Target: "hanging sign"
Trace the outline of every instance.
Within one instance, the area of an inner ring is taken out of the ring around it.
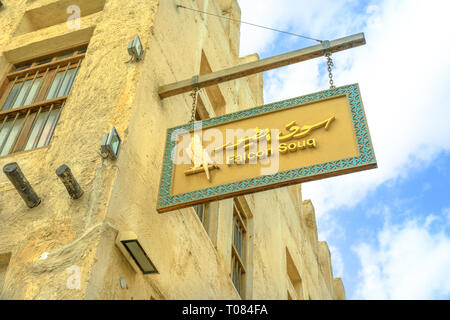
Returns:
[[[377,166],[358,85],[353,84],[229,114],[168,129],[165,148],[158,200],[157,211],[161,213],[194,205],[280,187],[378,167]]]

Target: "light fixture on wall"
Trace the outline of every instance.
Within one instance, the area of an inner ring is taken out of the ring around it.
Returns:
[[[141,243],[138,239],[136,235],[133,231],[127,231],[123,232],[119,232],[119,233],[116,239],[116,244],[119,248],[122,253],[133,268],[137,272],[141,272],[145,274],[159,273],[153,263],[148,256],[146,251],[143,247]]]
[[[0,0],[0,10],[3,6],[3,4]]]
[[[108,158],[108,157],[113,160],[117,159],[118,154],[121,143],[121,139],[115,128],[116,127],[113,127],[109,134],[105,135],[102,140],[101,149],[101,154],[103,158]]]
[[[138,34],[128,45],[128,52],[134,61],[138,61],[142,60],[143,52],[144,51],[143,48],[141,40]]]
[[[126,281],[127,280],[123,277],[120,277],[120,285],[122,289],[127,289],[128,287]]]

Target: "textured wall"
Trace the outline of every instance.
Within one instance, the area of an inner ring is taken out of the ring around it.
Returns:
[[[103,10],[83,17],[80,30],[73,32],[64,23],[14,36],[26,11],[54,4],[56,0],[5,0],[5,10],[0,11],[0,38],[0,76],[4,75],[12,63],[20,61],[21,57],[38,56],[68,45],[90,40],[90,44],[72,92],[63,111],[52,141],[48,147],[0,158],[0,166],[16,160],[43,201],[37,208],[28,209],[4,175],[0,173],[0,254],[12,252],[5,278],[2,299],[240,299],[230,279],[232,223],[232,199],[215,203],[207,234],[192,208],[160,214],[155,211],[166,129],[189,121],[192,101],[187,93],[160,100],[156,91],[161,85],[188,78],[200,73],[202,49],[213,71],[258,59],[257,55],[239,58],[239,25],[214,17],[176,8],[176,3],[196,7],[201,3],[203,10],[239,19],[240,11],[236,1],[188,0],[143,0],[123,1],[107,0]],[[328,247],[318,241],[313,207],[309,201],[302,201],[300,187],[296,186],[246,196],[245,201],[251,216],[249,220],[249,243],[245,299],[287,299],[286,247],[301,277],[303,297],[315,299],[345,298],[342,281],[333,278]],[[262,104],[262,74],[217,85],[226,105],[226,113]],[[144,275],[134,271],[115,245],[116,229],[132,230],[138,235],[160,274]],[[114,125],[124,141],[117,161],[102,160],[97,152],[102,136]],[[86,192],[80,200],[71,200],[55,174],[56,168],[65,162]],[[127,45],[138,33],[145,48],[144,60],[138,63],[128,63]],[[67,289],[68,268],[75,265],[81,269],[81,290]],[[203,89],[200,95],[211,117],[216,113]],[[120,276],[127,280],[127,289],[120,288]]]
[[[55,50],[89,40],[90,44],[86,58],[83,62],[72,92],[62,113],[51,144],[47,147],[0,158],[0,166],[16,161],[42,200],[41,205],[31,210],[27,208],[4,174],[0,174],[0,252],[13,252],[5,281],[4,298],[84,298],[99,238],[115,231],[100,225],[105,219],[113,183],[118,171],[116,164],[101,159],[97,153],[102,138],[114,124],[122,136],[126,137],[124,131],[128,125],[136,89],[136,81],[142,69],[142,64],[124,64],[129,58],[126,48],[128,43],[137,33],[141,34],[146,46],[149,36],[149,32],[157,7],[157,1],[140,0],[129,2],[107,1],[103,11],[82,18],[80,31],[68,30],[66,22],[19,36],[12,36],[26,11],[56,2],[45,0],[26,1],[22,0],[4,1],[5,7],[0,13],[0,29],[7,31],[0,33],[0,46],[2,53],[0,68],[3,76],[13,62],[17,62],[21,56],[31,57],[46,54],[50,49]],[[84,197],[76,201],[71,200],[55,173],[56,168],[64,163],[68,165],[85,191]],[[81,268],[81,290],[67,290],[66,283],[69,276],[65,269],[75,264]],[[45,252],[49,252],[48,258],[42,261],[38,258]]]

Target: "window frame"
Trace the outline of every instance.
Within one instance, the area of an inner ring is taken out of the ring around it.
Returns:
[[[232,282],[240,296],[243,297],[245,290],[245,276],[247,271],[246,264],[247,245],[248,241],[247,239],[248,231],[248,218],[235,197],[233,200],[233,223],[232,230],[231,253],[231,275]]]
[[[211,205],[208,203],[204,203],[202,204],[195,205],[191,208],[193,208],[196,215],[200,221],[203,227],[208,234],[208,227],[209,217],[211,210]],[[201,217],[197,209],[199,208],[203,208],[201,210]]]
[[[12,125],[6,130],[4,138],[0,142],[0,155],[7,144],[17,120],[23,119],[7,153],[0,157],[8,156],[20,152],[33,150],[49,145],[51,141],[62,110],[76,80],[80,66],[86,54],[88,43],[78,44],[52,53],[14,64],[4,78],[0,86],[0,133],[6,124],[12,121]],[[40,113],[49,112],[45,117],[45,121],[41,123],[33,143],[30,148],[26,149],[36,124],[39,120]],[[36,79],[40,79],[30,103],[14,107],[18,98],[25,89],[21,105],[29,100],[28,96],[33,89]],[[65,73],[55,86],[57,90],[54,98],[47,99],[56,78],[61,71]],[[5,109],[7,100],[16,84],[22,84],[9,106]],[[74,74],[69,76],[65,94],[58,97],[60,90],[64,88],[67,74],[75,68]],[[26,89],[23,88],[25,83],[31,80],[32,82]],[[48,130],[44,141],[42,141],[44,130]],[[60,58],[69,53],[73,53],[70,57]],[[50,116],[54,116],[52,122],[48,123]],[[55,110],[59,112],[52,114]]]

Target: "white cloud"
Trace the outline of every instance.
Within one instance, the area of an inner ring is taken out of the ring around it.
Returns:
[[[318,39],[323,39],[330,38],[336,34],[345,35],[348,31],[348,25],[362,23],[361,19],[356,19],[347,13],[359,2],[355,0],[343,0],[339,1],[327,0],[309,1],[287,0],[238,0],[241,10],[241,20],[247,22],[294,33]],[[240,52],[242,56],[275,48],[275,40],[281,34],[241,23],[241,43]],[[294,42],[300,39],[293,37],[286,40]],[[309,45],[318,44],[310,41]]]
[[[362,267],[359,273],[359,281],[353,299],[435,299],[450,295],[450,278],[448,274],[450,267],[450,237],[446,235],[443,228],[437,233],[432,233],[430,227],[431,221],[441,221],[435,217],[430,216],[422,220],[414,219],[400,225],[394,225],[386,224],[383,229],[378,235],[376,243],[363,243],[353,248],[360,260]]]
[[[344,261],[342,255],[340,251],[337,247],[329,245],[329,249],[331,254],[333,277],[337,277],[342,278],[344,274]]]
[[[449,208],[445,208],[442,210],[442,214],[445,218],[446,216],[447,224],[449,224],[450,226],[450,207]]]
[[[412,169],[425,168],[440,152],[450,150],[450,127],[447,123],[450,118],[450,106],[447,92],[450,81],[450,42],[446,41],[450,24],[447,14],[450,8],[450,1],[434,1],[432,6],[428,1],[409,0],[395,1],[373,1],[358,13],[354,10],[359,1],[323,1],[273,0],[263,2],[254,0],[239,0],[243,20],[321,38],[336,38],[363,31],[368,45],[333,55],[335,63],[335,84],[341,85],[359,82],[379,169],[303,184],[304,198],[313,199],[319,220],[331,210],[344,207],[352,207],[383,183],[408,176]],[[266,103],[317,91],[328,87],[323,58],[298,64],[269,72],[265,77],[265,91]],[[241,54],[269,49],[276,43],[275,33],[243,25],[241,36]]]
[[[415,170],[428,167],[442,152],[450,152],[450,105],[448,97],[450,78],[450,44],[448,40],[450,2],[446,0],[427,1],[423,0],[371,0],[364,3],[354,0],[333,1],[329,0],[308,1],[290,0],[239,0],[242,13],[242,20],[322,39],[334,39],[364,31],[367,42],[365,46],[333,54],[335,85],[359,83],[379,169],[306,183],[302,187],[304,199],[312,199],[316,210],[320,239],[343,239],[346,234],[331,211],[353,207],[382,185],[390,185],[413,174]],[[450,240],[442,231],[438,234],[430,232],[438,220],[446,216],[448,229],[450,221],[450,209],[441,210],[440,217],[430,216],[423,221],[411,220],[415,212],[402,211],[401,216],[411,221],[402,225],[390,225],[391,215],[400,208],[380,204],[380,212],[368,212],[369,217],[378,214],[385,219],[385,226],[378,238],[378,244],[364,243],[356,248],[362,263],[361,281],[355,298],[430,298],[444,294],[449,295]],[[325,57],[270,71],[264,75],[264,95],[266,103],[282,100],[328,88]],[[263,57],[316,44],[283,37],[269,31],[241,25],[241,56],[257,52]],[[336,247],[330,246],[336,271],[343,272],[344,266]],[[372,235],[378,232],[363,225]],[[286,44],[290,41],[293,47],[286,49]],[[427,181],[432,187],[433,181]]]

